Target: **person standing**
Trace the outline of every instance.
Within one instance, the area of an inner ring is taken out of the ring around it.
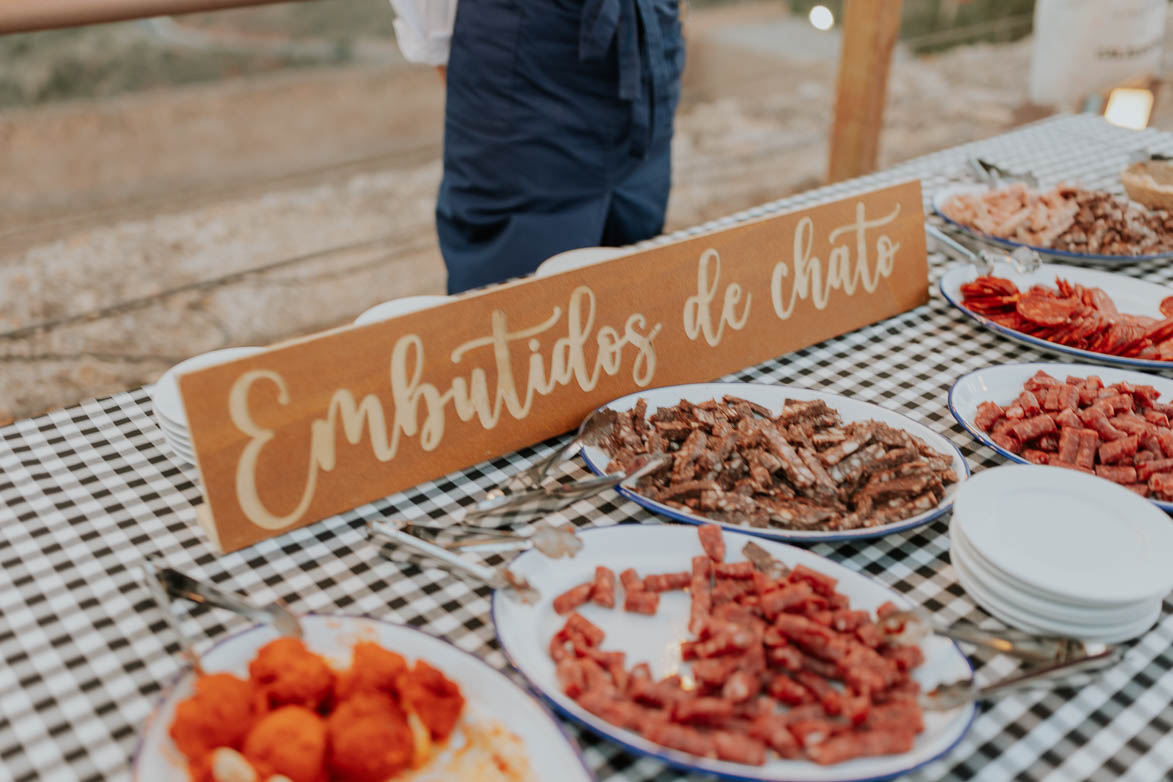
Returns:
[[[678,0],[392,0],[398,44],[408,60],[440,66],[446,78],[443,172],[436,208],[437,231],[452,294],[531,273],[547,257],[582,246],[621,246],[655,236],[662,230],[671,180],[670,148],[685,58]]]

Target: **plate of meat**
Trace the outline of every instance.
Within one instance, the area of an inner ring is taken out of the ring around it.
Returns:
[[[637,754],[649,755],[684,770],[733,779],[803,782],[881,779],[906,773],[945,754],[962,739],[977,711],[971,703],[945,711],[922,709],[919,694],[973,675],[969,662],[952,641],[930,634],[914,644],[902,644],[876,619],[911,606],[904,597],[861,574],[800,548],[706,526],[629,524],[583,531],[584,548],[568,565],[525,552],[511,566],[549,597],[529,606],[494,594],[493,620],[502,649],[519,671],[564,715]]]
[[[322,782],[366,780],[416,782],[475,780],[482,782],[536,782],[553,778],[587,782],[592,779],[577,749],[548,709],[503,674],[474,656],[420,630],[359,616],[310,615],[300,618],[305,638],[280,637],[271,626],[256,626],[221,640],[202,655],[203,675],[184,672],[168,690],[142,730],[133,763],[135,781],[258,782],[283,778],[291,782]]]
[[[1173,380],[1129,370],[1076,364],[1027,363],[989,367],[961,376],[949,391],[949,407],[956,420],[978,440],[1014,462],[1059,466],[1093,474],[1127,487],[1170,513],[1173,507]]]
[[[994,189],[979,185],[960,185],[939,190],[933,197],[934,211],[950,225],[980,240],[1009,249],[1027,247],[1045,257],[1061,261],[1108,263],[1132,263],[1173,257],[1173,217],[1163,211],[1151,211],[1111,193],[1071,186],[1059,186],[1045,191],[1032,189],[1020,182]]]
[[[640,480],[634,487],[619,486],[620,493],[647,508],[676,520],[696,524],[710,522],[763,537],[800,542],[835,541],[879,536],[929,523],[949,510],[957,485],[970,474],[963,456],[949,440],[904,415],[848,397],[790,386],[740,383],[708,383],[665,387],[629,394],[606,405],[620,414],[607,439],[581,449],[588,468],[600,475],[622,468],[647,453],[671,452],[673,461]]]
[[[940,279],[939,288],[948,302],[990,330],[1023,343],[1087,360],[1143,369],[1173,369],[1173,297],[1168,287],[1119,274],[1047,263],[1035,272],[1020,273],[1009,264],[996,263],[990,275],[981,276],[972,265],[960,264],[949,267]]]

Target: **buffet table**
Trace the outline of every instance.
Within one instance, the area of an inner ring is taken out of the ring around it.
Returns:
[[[194,522],[193,506],[201,499],[196,470],[173,459],[151,414],[150,389],[141,388],[0,428],[0,779],[127,780],[139,730],[160,694],[184,665],[163,616],[138,578],[143,555],[156,555],[175,568],[267,601],[283,597],[295,611],[363,613],[427,629],[507,671],[494,639],[487,589],[472,587],[439,570],[392,564],[367,543],[364,520],[386,517],[441,520],[565,441],[552,441],[485,463],[226,556],[216,556]],[[945,757],[905,777],[915,779],[1156,779],[1173,775],[1173,602],[1167,599],[1158,625],[1129,647],[1123,662],[1088,686],[1013,696],[985,706],[964,740]],[[930,303],[900,316],[736,373],[729,380],[789,384],[849,395],[906,413],[954,440],[976,471],[1003,461],[956,426],[945,403],[949,384],[966,371],[995,364],[1047,359],[1047,355],[980,330],[934,291]],[[766,215],[913,178],[922,179],[926,198],[951,179],[961,178],[965,158],[977,153],[1006,167],[1032,170],[1048,183],[1066,179],[1119,192],[1119,173],[1135,149],[1173,153],[1173,133],[1124,131],[1087,116],[1051,119],[1001,136],[914,160],[879,173],[808,192],[646,243],[650,246]],[[814,551],[890,585],[944,620],[997,624],[965,595],[948,560],[947,520],[869,541],[817,545]],[[598,780],[670,780],[679,773],[566,724]],[[648,518],[648,512],[610,492],[572,507],[564,516],[577,525],[607,525]],[[224,612],[201,610],[184,615],[185,627],[204,640],[244,626]],[[1015,660],[967,648],[981,681],[1004,676],[1019,667]],[[1152,263],[1119,267],[1118,272],[1161,282],[1173,281],[1173,266]],[[563,465],[561,476],[586,476],[580,460]],[[934,286],[947,258],[930,255]]]

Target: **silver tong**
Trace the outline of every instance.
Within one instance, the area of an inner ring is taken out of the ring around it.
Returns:
[[[303,637],[303,631],[297,618],[281,600],[265,606],[258,606],[241,595],[198,580],[167,567],[160,567],[154,559],[148,557],[144,562],[143,574],[145,585],[160,608],[169,627],[178,639],[182,654],[188,661],[197,675],[203,675],[204,671],[193,640],[186,633],[172,610],[171,599],[177,598],[226,609],[251,620],[263,623],[271,623],[280,634],[299,638]]]
[[[972,250],[932,223],[925,222],[925,233],[942,245],[947,253],[963,261],[967,261],[976,267],[979,275],[989,275],[993,273],[995,263],[1000,262],[1008,263],[1019,273],[1028,274],[1038,270],[1043,262],[1039,253],[1025,246],[1016,247],[1009,253],[986,249]]]
[[[672,457],[668,454],[645,454],[632,462],[627,471],[548,487],[538,487],[517,493],[491,497],[477,503],[464,513],[462,521],[482,527],[508,526],[521,520],[556,512],[580,500],[592,497],[618,485],[633,485],[646,475],[668,464]]]
[[[1070,684],[1065,679],[1076,674],[1095,672],[1111,667],[1121,660],[1124,652],[1123,647],[1115,646],[1093,655],[1085,656],[1028,670],[982,687],[978,687],[974,678],[940,685],[932,691],[921,695],[919,701],[923,708],[933,710],[947,710],[976,701],[986,700],[1014,692],[1056,684]]]
[[[540,599],[540,593],[522,577],[513,573],[505,565],[494,567],[472,562],[460,555],[436,543],[411,534],[408,530],[412,525],[402,520],[367,521],[367,528],[373,542],[387,544],[404,550],[415,557],[421,557],[439,564],[451,573],[483,583],[494,589],[501,589],[506,595],[530,605]]]
[[[889,614],[877,622],[881,630],[889,632],[889,639],[897,643],[914,644],[931,633],[996,651],[1030,662],[1051,664],[1067,662],[1087,657],[1087,649],[1081,641],[1063,637],[1035,635],[1012,628],[986,630],[971,624],[962,622],[945,625],[934,620],[925,609],[918,607],[911,610],[899,611]]]
[[[972,157],[966,160],[967,170],[980,182],[996,187],[1006,183],[1021,182],[1033,189],[1037,189],[1039,184],[1036,176],[1030,171],[1016,172],[979,157]]]
[[[547,457],[515,476],[512,482],[524,487],[536,487],[540,485],[553,466],[568,458],[585,446],[598,444],[610,435],[618,418],[618,412],[610,408],[599,408],[584,420],[577,435],[566,446],[556,449]]]

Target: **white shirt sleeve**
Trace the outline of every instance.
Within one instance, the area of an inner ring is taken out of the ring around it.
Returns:
[[[410,62],[438,66],[447,64],[457,0],[389,0],[396,14],[394,26],[398,45],[404,57]]]

